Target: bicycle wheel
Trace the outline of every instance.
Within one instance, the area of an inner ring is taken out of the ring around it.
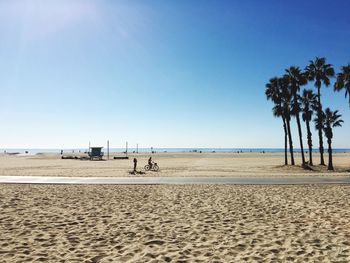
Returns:
[[[147,172],[148,171],[150,170],[150,166],[149,165],[145,165],[144,168]]]
[[[153,170],[157,172],[159,170],[159,166],[156,164],[154,164],[152,168]]]

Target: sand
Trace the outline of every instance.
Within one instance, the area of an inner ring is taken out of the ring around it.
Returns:
[[[105,262],[350,262],[350,186],[334,185],[284,186],[180,185],[137,186],[115,185],[22,185],[0,184],[0,262],[84,262],[88,263]],[[283,154],[277,153],[159,153],[151,155],[161,168],[160,172],[147,172],[145,176],[295,176],[328,176],[349,175],[350,163],[350,153],[338,153],[334,155],[335,172],[329,172],[323,166],[315,166],[313,171],[306,171],[300,167],[300,156],[295,155],[299,163],[295,167],[283,166]],[[32,156],[0,155],[0,175],[84,176],[130,176],[128,172],[132,169],[132,157],[137,156],[141,168],[146,164],[149,154],[130,155],[130,160],[93,161],[61,160],[59,154],[46,153]]]
[[[217,186],[213,185],[159,186],[124,186],[0,185],[0,255],[2,262],[248,262],[350,262],[350,186]]]
[[[335,171],[331,172],[327,171],[327,167],[315,165],[314,171],[306,171],[300,167],[300,157],[297,153],[295,157],[297,164],[295,167],[289,166],[284,166],[284,160],[283,153],[188,153],[158,153],[152,155],[153,159],[157,162],[160,167],[160,172],[147,172],[144,176],[280,176],[288,176],[292,175],[299,176],[310,175],[321,176],[326,175],[339,176],[350,175],[350,153],[338,153],[334,154],[334,161]],[[138,169],[144,171],[143,167],[146,164],[150,154],[131,154],[129,160],[92,161],[68,160],[62,160],[59,154],[46,153],[33,156],[17,156],[0,154],[0,175],[65,176],[130,176],[129,173],[133,168],[133,159],[135,156],[138,160]],[[315,164],[319,161],[318,154],[314,154]],[[120,156],[124,154],[112,154],[111,157],[115,155]],[[328,157],[326,154],[326,162]]]

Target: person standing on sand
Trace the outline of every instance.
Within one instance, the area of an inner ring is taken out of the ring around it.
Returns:
[[[137,166],[137,159],[135,158],[133,159],[134,167],[134,172],[136,172]]]

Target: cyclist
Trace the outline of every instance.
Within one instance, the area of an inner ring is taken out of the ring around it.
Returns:
[[[153,166],[152,158],[151,156],[148,160],[148,164],[150,168],[150,170],[151,170]]]

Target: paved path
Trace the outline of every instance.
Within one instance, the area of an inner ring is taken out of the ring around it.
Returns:
[[[138,176],[132,177],[59,177],[37,176],[0,176],[0,183],[40,184],[115,184],[132,185],[136,184],[140,185],[159,184],[233,184],[248,185],[246,184],[255,185],[292,185],[315,184],[350,184],[350,176],[341,176],[327,177],[323,176],[293,177],[228,177],[136,177]]]

